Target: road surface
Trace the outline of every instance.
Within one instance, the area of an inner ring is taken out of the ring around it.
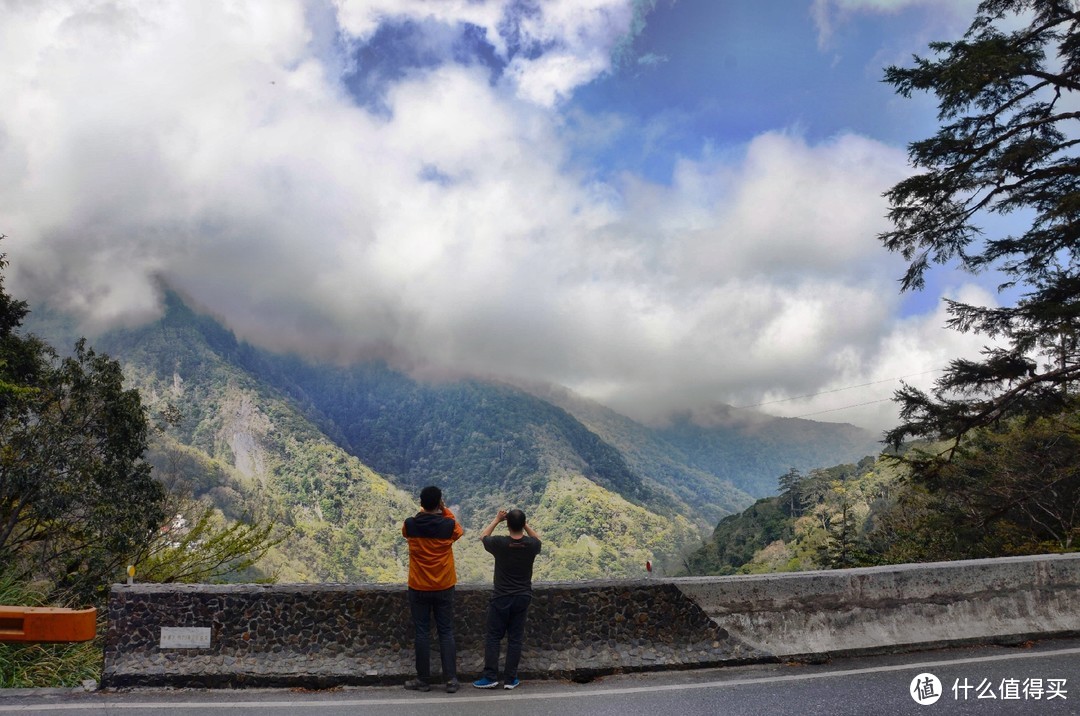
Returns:
[[[69,716],[144,716],[243,715],[384,716],[392,714],[504,716],[508,714],[619,716],[692,716],[698,714],[821,716],[891,714],[971,714],[982,716],[1005,714],[1080,714],[1080,639],[1049,640],[1020,647],[978,647],[909,654],[843,659],[821,664],[779,664],[611,676],[586,683],[528,681],[514,691],[482,691],[465,684],[457,694],[407,692],[399,687],[370,687],[315,691],[289,690],[138,690],[127,692],[91,692],[71,690],[0,690],[0,716],[11,713],[50,714]]]

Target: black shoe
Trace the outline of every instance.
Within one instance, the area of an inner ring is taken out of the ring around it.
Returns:
[[[408,680],[404,685],[404,688],[408,690],[412,690],[424,692],[430,691],[430,684],[418,679]]]
[[[451,694],[455,693],[459,690],[460,686],[459,680],[455,678],[447,682],[445,688],[446,692]]]

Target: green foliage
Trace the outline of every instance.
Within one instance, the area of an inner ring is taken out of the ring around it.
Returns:
[[[9,332],[4,341],[5,355],[19,355],[21,360],[4,362],[4,369],[20,364],[26,369],[11,377],[28,389],[5,401],[0,420],[0,559],[22,579],[46,579],[57,593],[70,592],[86,603],[99,598],[108,583],[161,522],[164,491],[150,476],[150,466],[141,459],[147,442],[147,425],[138,392],[124,388],[120,364],[78,342],[72,356],[62,359],[40,341]]]
[[[510,386],[466,380],[449,383],[422,383],[380,365],[366,365],[344,368],[309,363],[251,350],[244,366],[306,407],[318,426],[373,469],[389,476],[412,492],[428,484],[438,484],[460,502],[466,516],[491,508],[482,495],[494,491],[513,502],[534,503],[545,486],[545,474],[555,467],[574,470],[634,503],[669,512],[675,509],[674,500],[664,491],[653,488],[628,466],[621,453],[562,409]]]
[[[741,514],[728,516],[717,525],[710,540],[686,558],[686,569],[691,574],[733,574],[742,566],[752,561],[759,550],[779,540],[787,542],[794,538],[794,524],[791,514],[785,510],[788,504],[787,499],[776,497],[762,498]]]
[[[74,355],[47,372],[25,412],[5,426],[3,459],[0,463],[1,514],[10,529],[0,537],[0,548],[22,567],[26,576],[49,576],[61,589],[74,589],[88,599],[103,586],[162,520],[163,490],[150,476],[150,466],[141,460],[146,444],[146,424],[137,392],[123,389],[119,365],[104,356],[99,356],[79,342]]]
[[[785,504],[788,514],[793,517],[799,516],[803,509],[805,496],[802,489],[803,475],[795,468],[791,468],[778,478],[779,495],[781,502]]]
[[[697,540],[697,531],[685,517],[668,518],[656,515],[613,494],[582,477],[566,474],[553,478],[535,511],[529,515],[544,540],[544,550],[534,569],[535,578],[543,580],[564,580],[598,578],[644,577],[646,561],[652,561],[660,574],[672,574],[681,566],[680,555]]]
[[[789,474],[783,477],[791,487],[782,495],[761,500],[743,513],[720,521],[711,540],[686,560],[689,574],[722,574],[828,568],[980,558],[1073,551],[1080,547],[1080,412],[1072,408],[1060,414],[1029,419],[1016,418],[969,432],[954,450],[951,461],[938,460],[941,444],[913,444],[904,455],[886,455],[851,465],[815,470],[793,485]],[[789,494],[796,491],[803,498],[800,510],[793,510]]]
[[[1071,411],[1058,415],[1027,420],[1015,419],[969,434],[959,445],[952,460],[915,472],[913,478],[897,496],[896,503],[879,515],[872,536],[886,560],[941,560],[1071,551],[1080,545],[1080,415]],[[922,452],[934,456],[930,446]]]
[[[388,483],[357,460],[332,444],[289,440],[286,446],[288,459],[277,466],[271,484],[278,493],[294,531],[283,545],[292,557],[299,557],[309,581],[334,581],[400,582],[405,578],[408,550],[401,533],[401,522],[418,510],[416,500]]]
[[[741,511],[752,503],[752,498],[729,479],[691,465],[685,452],[661,437],[659,433],[594,402],[582,399],[565,390],[549,387],[545,389],[534,388],[538,397],[561,407],[599,437],[621,453],[630,469],[642,476],[647,483],[659,491],[668,493],[677,504],[679,513],[690,517],[703,526],[711,525],[727,515]]]
[[[0,643],[0,688],[19,688],[76,686],[88,679],[98,680],[100,674],[102,657],[100,637],[94,641],[68,644],[34,644]],[[47,600],[46,593],[25,582],[16,579],[10,571],[0,571],[0,604],[11,606],[57,606]]]
[[[213,583],[228,580],[231,576],[244,573],[256,564],[269,550],[282,541],[283,537],[275,536],[276,528],[273,523],[262,524],[239,522],[226,525],[213,505],[202,505],[192,500],[185,500],[180,503],[170,522],[162,526],[144,552],[134,558],[133,563],[140,580],[159,583],[183,582],[192,583]],[[195,515],[190,522],[186,515]]]
[[[913,436],[938,441],[909,452],[900,462],[912,475],[887,508],[879,511],[870,535],[883,559],[950,559],[1072,549],[1076,539],[1076,385],[1080,339],[1080,158],[1077,154],[1072,93],[1080,91],[1080,16],[1074,3],[1027,0],[987,0],[981,3],[970,28],[961,41],[931,43],[932,59],[916,57],[913,68],[888,67],[885,78],[905,97],[918,90],[936,94],[942,125],[934,137],[910,144],[909,155],[917,173],[888,191],[893,230],[880,236],[886,247],[909,261],[902,288],[921,289],[932,264],[954,263],[968,271],[998,271],[1019,298],[1011,305],[987,308],[949,300],[950,328],[998,339],[978,360],[954,360],[929,394],[907,386],[897,394],[903,422],[887,435],[894,446]],[[1018,214],[1024,228],[987,232],[979,224],[992,214]]]
[[[3,272],[8,264],[4,254],[0,254],[0,424],[16,413],[33,394],[38,377],[45,368],[44,355],[45,346],[41,341],[21,336],[17,332],[28,312],[28,307],[25,301],[16,300],[3,289]],[[0,235],[0,240],[6,237]]]
[[[896,470],[882,460],[867,456],[858,463],[812,470],[804,476],[793,468],[779,477],[783,490],[780,495],[761,499],[743,513],[726,518],[718,524],[710,540],[686,559],[686,571],[691,574],[734,574],[859,566],[879,562],[880,558],[870,551],[867,534],[873,511],[889,497],[898,478]]]
[[[817,560],[823,567],[833,569],[863,566],[873,562],[864,546],[865,540],[864,522],[867,514],[865,502],[860,486],[843,483],[833,485],[828,495],[827,510],[817,512],[821,516],[825,537],[823,543],[819,546]]]
[[[1077,357],[1080,313],[1080,160],[1077,156],[1071,93],[1080,90],[1080,18],[1073,3],[1039,0],[985,0],[962,41],[931,43],[934,59],[916,57],[913,68],[888,67],[884,78],[904,96],[924,90],[936,94],[942,126],[934,137],[909,145],[909,156],[917,172],[887,192],[894,229],[881,235],[884,245],[910,262],[902,283],[905,290],[922,289],[930,265],[953,263],[972,272],[995,270],[1006,277],[1002,287],[1024,291],[1014,306],[982,307],[949,300],[950,328],[1002,339],[979,360],[954,360],[930,394],[907,386],[897,393],[903,422],[887,436],[896,447],[911,436],[955,440],[972,430],[1010,416],[1053,415],[1063,410],[1080,367]],[[1028,226],[1020,234],[993,235],[978,225],[990,215],[1019,214]],[[1041,354],[1048,361],[1041,368],[1033,358]]]

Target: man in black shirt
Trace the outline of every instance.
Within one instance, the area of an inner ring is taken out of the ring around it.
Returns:
[[[507,635],[507,650],[503,685],[504,689],[515,689],[520,683],[517,674],[522,648],[522,642],[527,612],[532,596],[532,573],[534,560],[541,550],[541,539],[526,521],[526,514],[518,508],[507,512],[501,510],[482,532],[481,537],[485,549],[494,556],[494,587],[488,610],[484,674],[473,685],[478,688],[494,688],[498,686],[498,665],[502,636]],[[501,521],[506,521],[509,535],[492,536],[494,529]]]

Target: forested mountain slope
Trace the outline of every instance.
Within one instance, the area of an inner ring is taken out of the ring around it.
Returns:
[[[861,428],[848,424],[825,423],[802,419],[770,417],[758,414],[746,415],[724,405],[706,422],[692,420],[688,415],[675,416],[668,425],[657,430],[659,437],[681,450],[689,465],[729,481],[755,497],[775,494],[777,477],[792,468],[805,472],[815,468],[856,461],[866,456],[879,453],[882,448],[881,437]]]
[[[166,291],[164,317],[141,327],[118,329],[94,338],[95,346],[119,359],[161,427],[151,458],[161,479],[181,481],[232,519],[276,520],[288,533],[266,565],[285,580],[403,580],[406,554],[398,532],[401,519],[415,510],[415,493],[425,484],[440,484],[465,525],[477,533],[497,509],[514,505],[527,510],[549,542],[537,576],[567,579],[639,574],[648,559],[670,572],[682,567],[682,555],[700,543],[700,529],[751,504],[746,486],[763,495],[774,489],[776,475],[791,466],[846,458],[855,443],[873,444],[853,427],[796,421],[806,436],[786,445],[791,421],[769,420],[750,429],[677,423],[663,429],[650,428],[559,388],[525,389],[505,383],[472,379],[421,381],[377,363],[342,367],[274,354],[242,342],[216,320],[191,310],[179,296]],[[63,346],[72,342],[70,321],[41,309],[27,327]],[[486,580],[490,565],[468,537],[457,550],[462,579]]]
[[[699,531],[684,514],[685,506],[629,469],[620,454],[562,410],[513,388],[470,381],[440,385],[421,384],[378,365],[346,370],[316,366],[270,354],[240,342],[215,320],[192,311],[171,293],[162,319],[138,328],[115,330],[95,338],[95,346],[122,361],[129,380],[143,393],[145,405],[162,426],[151,459],[160,478],[185,483],[197,495],[213,501],[228,518],[274,519],[288,534],[266,564],[282,579],[403,581],[407,554],[400,532],[401,519],[415,511],[416,488],[430,482],[439,484],[471,533],[456,548],[460,576],[465,582],[490,580],[490,562],[475,537],[497,508],[516,504],[530,512],[538,529],[548,538],[537,576],[566,579],[629,575],[643,572],[646,560],[674,568],[681,554],[700,542]],[[70,321],[41,310],[29,328],[60,345],[70,342]],[[163,419],[172,411],[179,415],[171,424]]]
[[[617,448],[631,468],[670,490],[709,526],[725,516],[739,512],[754,501],[749,493],[734,484],[738,481],[691,465],[686,451],[665,440],[657,430],[643,425],[593,401],[584,399],[561,387],[532,385],[525,388],[541,398],[561,407],[609,444]]]
[[[447,382],[420,382],[379,364],[344,368],[310,363],[263,353],[251,362],[252,370],[303,405],[327,434],[334,435],[348,451],[412,491],[437,482],[471,511],[489,512],[507,500],[530,505],[544,491],[549,477],[556,472],[576,473],[635,504],[672,516],[689,509],[628,465],[622,454],[562,409],[508,385],[470,380]]]
[[[761,499],[742,513],[719,521],[710,540],[686,559],[690,574],[753,573],[971,559],[1076,551],[1080,543],[1080,482],[1077,466],[1080,455],[1080,413],[1071,409],[1051,418],[1002,420],[997,426],[976,429],[956,446],[944,441],[906,443],[899,453],[891,451],[853,463],[814,469],[805,474],[793,469],[780,477],[778,495]],[[951,452],[953,457],[928,477],[915,472],[922,462]]]
[[[236,341],[214,321],[194,314],[176,300],[161,320],[135,329],[117,330],[95,338],[95,346],[122,362],[127,380],[140,390],[151,419],[158,424],[148,459],[154,464],[154,475],[215,504],[228,519],[276,522],[287,537],[262,563],[260,572],[248,577],[273,576],[292,581],[398,581],[405,577],[398,519],[414,510],[414,499],[333,443],[315,428],[289,401],[235,364]],[[27,327],[64,346],[71,322],[42,310]]]

